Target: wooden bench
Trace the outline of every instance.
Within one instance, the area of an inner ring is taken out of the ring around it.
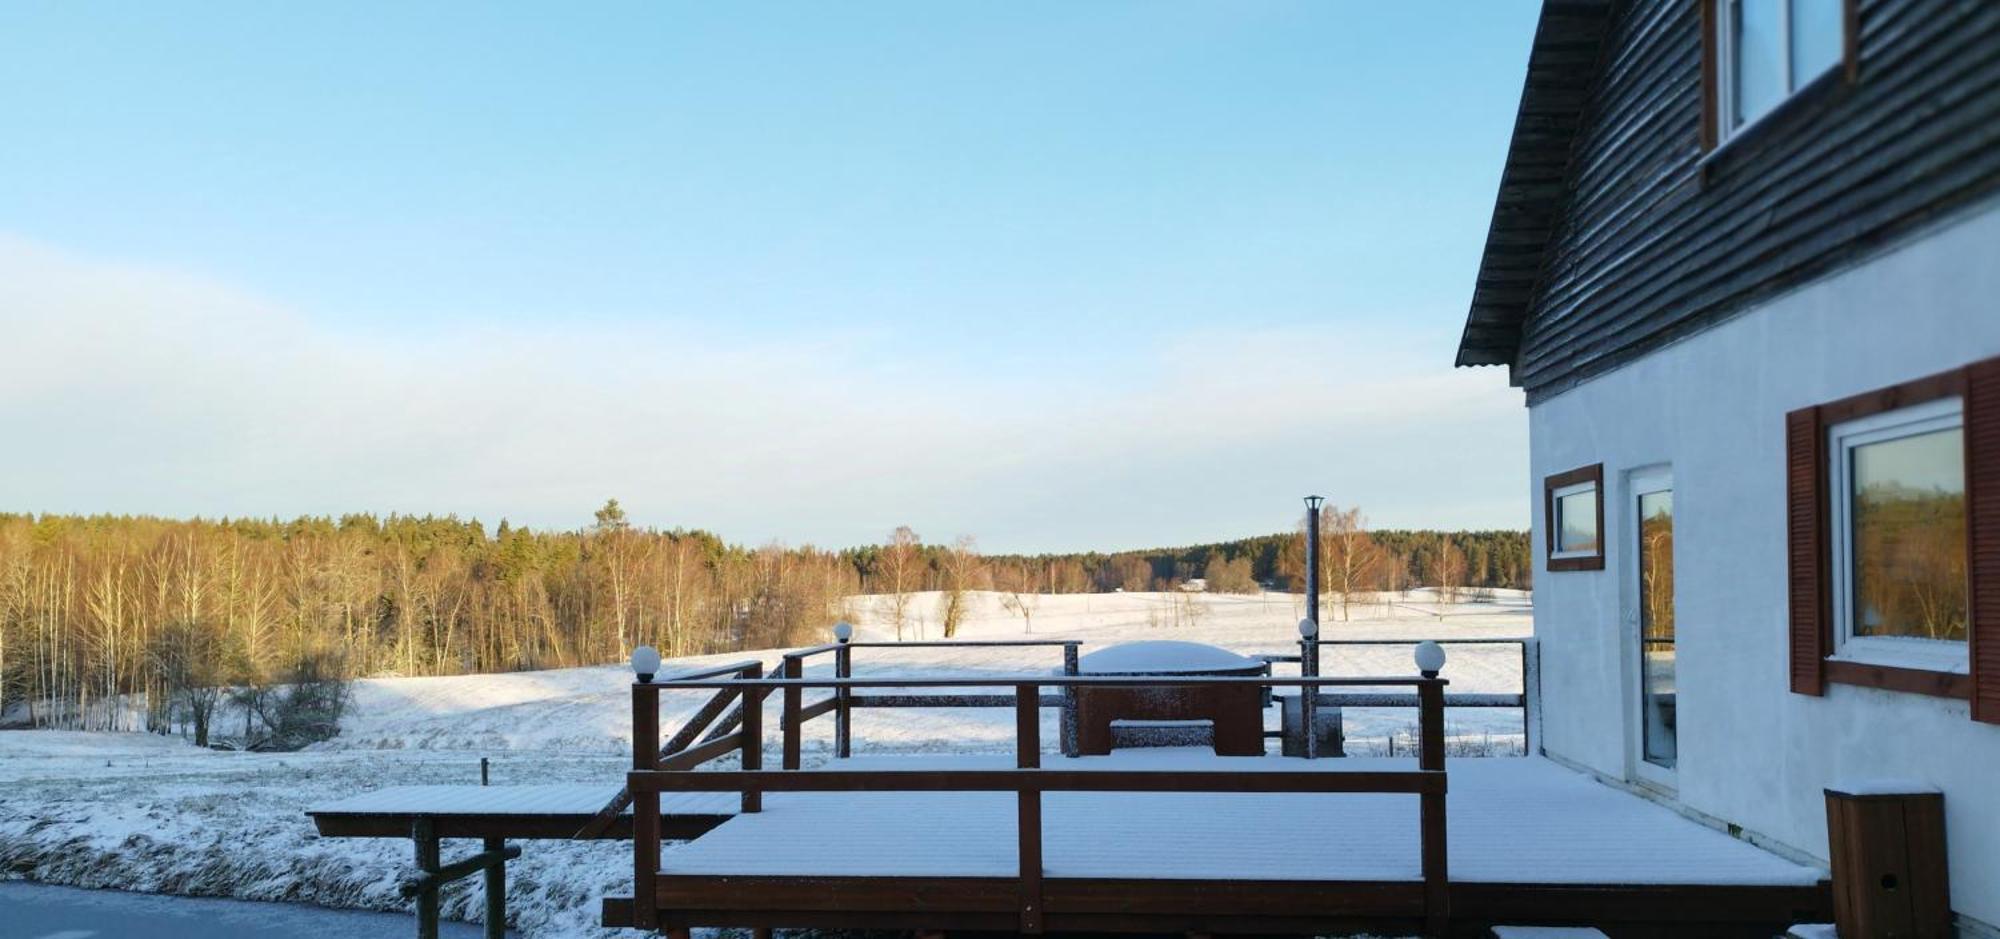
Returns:
[[[594,783],[516,786],[427,785],[394,787],[362,793],[307,810],[322,837],[405,837],[413,841],[417,873],[402,882],[403,895],[417,899],[418,939],[436,939],[440,913],[439,890],[448,883],[478,872],[484,875],[486,897],[485,936],[500,939],[505,933],[505,863],[520,856],[520,848],[506,844],[507,840],[631,839],[634,826],[629,803],[605,824],[599,820],[609,806],[618,805],[622,788]],[[738,799],[729,793],[691,793],[661,802],[658,829],[666,839],[691,839],[709,831],[735,815]],[[479,839],[483,850],[447,864],[441,860],[441,841],[448,838]]]

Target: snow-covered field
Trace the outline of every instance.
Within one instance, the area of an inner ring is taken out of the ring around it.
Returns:
[[[407,909],[395,885],[408,868],[410,845],[404,840],[319,839],[303,812],[308,805],[383,786],[428,783],[476,784],[480,757],[491,758],[493,783],[616,782],[629,761],[629,669],[608,666],[533,673],[361,681],[340,737],[308,753],[260,754],[197,750],[178,740],[149,736],[26,731],[0,733],[0,876],[90,887],[301,902],[362,909]],[[1033,637],[999,594],[977,594],[960,639],[1075,638],[1091,647],[1137,639],[1196,639],[1248,654],[1295,652],[1300,603],[1295,595],[1201,596],[1130,594],[1044,596],[1033,600]],[[616,936],[595,925],[599,896],[630,892],[629,849],[621,842],[535,842],[509,868],[510,908],[524,937]],[[1330,609],[1324,638],[1491,639],[1527,636],[1532,627],[1525,595],[1504,595],[1489,602],[1444,604],[1425,591],[1355,606],[1351,623]],[[1007,710],[866,710],[856,712],[856,752],[1006,751],[1013,743],[1012,715]],[[1046,671],[1061,663],[1057,649],[857,649],[856,674],[979,672],[1007,675]],[[1454,692],[1515,693],[1521,686],[1517,647],[1454,646],[1444,673]],[[1458,750],[1519,751],[1520,712],[1496,709],[1452,711],[1448,722]],[[1324,674],[1399,675],[1412,672],[1409,645],[1328,649]],[[1350,751],[1375,753],[1411,729],[1412,712],[1351,710],[1344,716]],[[859,639],[893,639],[879,597],[850,603]],[[446,916],[475,920],[481,900],[472,880],[446,891]],[[824,760],[832,722],[822,720],[807,737],[808,761]],[[699,705],[701,696],[667,694],[666,727]],[[775,665],[777,652],[680,660],[662,670],[750,657]],[[925,593],[911,603],[935,628],[939,596]]]

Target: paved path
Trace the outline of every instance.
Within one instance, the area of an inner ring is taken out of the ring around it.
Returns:
[[[324,939],[393,939],[415,935],[413,916],[333,910],[312,906],[74,889],[19,882],[0,882],[0,937],[7,939],[115,939],[143,934],[151,939],[297,939],[301,936]],[[478,925],[445,922],[440,935],[449,939],[475,939],[482,934]]]

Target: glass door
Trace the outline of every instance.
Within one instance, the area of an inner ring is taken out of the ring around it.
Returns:
[[[1677,727],[1675,666],[1674,541],[1673,491],[1670,478],[1662,474],[1635,478],[1633,489],[1637,519],[1634,582],[1636,645],[1638,653],[1636,767],[1641,777],[1670,783],[1677,760]]]

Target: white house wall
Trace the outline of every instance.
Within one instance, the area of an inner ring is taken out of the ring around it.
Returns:
[[[1790,411],[2000,355],[2000,208],[1989,204],[1967,218],[1549,399],[1530,409],[1536,546],[1543,546],[1542,478],[1599,461],[1605,465],[1607,562],[1605,571],[1536,572],[1536,626],[1543,645],[1544,738],[1547,751],[1614,777],[1630,778],[1625,726],[1637,704],[1627,695],[1636,654],[1621,607],[1634,521],[1627,482],[1632,470],[1669,465],[1674,481],[1679,743],[1678,798],[1685,805],[1822,859],[1828,854],[1822,787],[1856,777],[1916,777],[1945,790],[1954,908],[1988,924],[2000,923],[2000,726],[1971,722],[1966,702],[1833,684],[1822,699],[1789,693],[1784,417]]]

